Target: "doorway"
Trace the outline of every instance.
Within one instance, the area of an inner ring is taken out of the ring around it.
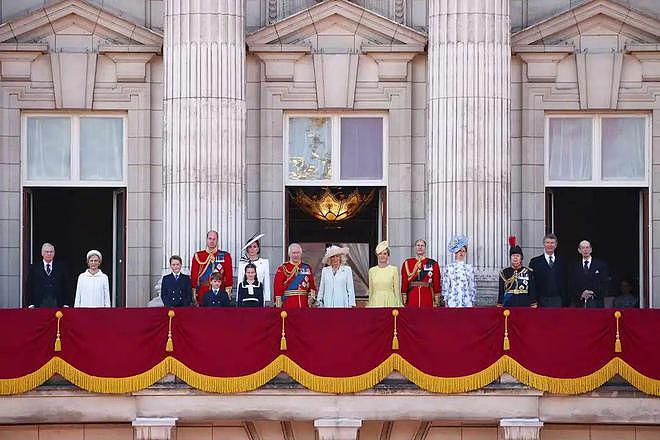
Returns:
[[[25,285],[29,264],[40,261],[42,243],[48,242],[54,245],[56,250],[56,260],[64,265],[70,275],[71,286],[68,301],[73,305],[77,276],[87,269],[85,254],[92,249],[99,250],[103,257],[101,269],[108,277],[110,284],[112,306],[125,306],[125,205],[125,190],[112,188],[24,188],[24,225],[23,248],[24,282],[23,286],[24,300],[26,292]]]
[[[581,256],[576,252],[580,240],[589,240],[592,246],[594,257],[604,260],[608,266],[610,279],[608,291],[611,300],[618,293],[620,282],[626,280],[632,283],[634,291],[639,293],[640,304],[648,304],[648,254],[647,250],[648,236],[646,225],[648,225],[648,198],[644,189],[634,188],[548,188],[547,193],[548,200],[547,209],[546,230],[554,232],[559,238],[558,254],[562,256],[570,269],[577,265]]]

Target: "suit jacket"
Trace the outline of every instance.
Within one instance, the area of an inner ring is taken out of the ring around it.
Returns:
[[[192,306],[192,285],[190,276],[180,273],[177,281],[174,275],[175,274],[171,273],[163,277],[161,284],[161,296],[164,306],[169,307],[173,307]]]
[[[570,301],[570,297],[568,291],[568,271],[562,259],[555,254],[552,268],[551,269],[545,257],[545,253],[535,257],[530,260],[529,266],[534,272],[536,292],[538,297],[551,297],[558,296],[562,298],[563,305],[568,305]]]
[[[587,304],[587,307],[604,307],[604,297],[607,291],[607,287],[609,279],[607,264],[603,261],[592,257],[591,263],[587,272],[583,271],[583,265],[582,258],[580,258],[573,271],[571,283],[571,292],[577,303],[578,307],[582,307],[585,301],[580,298],[584,290],[592,290],[594,293],[594,299]]]
[[[60,262],[54,261],[51,264],[51,272],[48,276],[44,267],[43,260],[31,265],[28,273],[27,292],[27,305],[33,305],[36,307],[61,307],[65,305],[70,305],[69,293],[70,285],[67,271]]]

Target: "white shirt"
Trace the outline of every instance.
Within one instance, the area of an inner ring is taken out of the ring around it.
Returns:
[[[43,263],[44,270],[47,274],[48,273],[47,269],[47,265],[49,264],[50,266],[51,272],[52,272],[54,260],[53,259],[50,263],[45,262],[47,261],[43,260],[42,259]]]
[[[78,278],[74,307],[111,307],[108,277],[100,269],[96,274],[92,274],[88,271],[83,272]]]
[[[582,261],[582,268],[584,268],[585,261],[588,262],[587,268],[590,268],[591,266],[592,258],[590,257],[586,259],[583,258]]]
[[[338,268],[335,274],[331,266],[327,266],[322,269],[320,285],[317,297],[319,301],[323,303],[323,307],[353,307],[356,305],[355,298],[352,269],[348,266],[343,265]]]
[[[550,258],[552,258],[552,263],[554,264],[556,261],[556,256],[554,254],[550,255],[551,254],[544,253],[545,257],[546,260],[549,265],[550,263]]]
[[[260,258],[250,262],[255,265],[257,269],[257,280],[264,285],[263,286],[264,303],[268,301],[272,301],[271,294],[271,284],[269,266],[269,259]],[[245,268],[248,263],[249,262],[241,260],[238,267],[237,278],[239,283],[243,281],[245,273]]]

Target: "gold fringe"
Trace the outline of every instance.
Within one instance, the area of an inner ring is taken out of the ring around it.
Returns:
[[[616,327],[615,348],[615,353],[621,353],[622,351],[622,347],[620,338],[619,325],[619,321],[622,315],[620,311],[615,311],[614,315],[616,319]]]
[[[633,368],[622,359],[617,357],[613,360],[617,361],[617,373],[633,386],[639,390],[650,395],[656,396],[660,396],[660,380],[651,378],[640,373]]]
[[[166,344],[166,352],[173,352],[174,350],[172,336],[172,320],[175,315],[175,313],[173,310],[169,310],[168,313],[169,320],[168,329],[168,336]]]
[[[23,393],[36,388],[44,383],[56,373],[56,358],[52,358],[40,368],[33,372],[17,378],[7,379],[0,379],[0,395],[10,395]]]
[[[508,318],[510,314],[510,312],[508,309],[503,311],[504,319],[504,334],[503,347],[503,351],[509,351],[510,349],[510,343],[508,335]]]
[[[392,350],[398,350],[399,348],[399,342],[397,334],[397,317],[399,313],[400,312],[396,309],[392,309],[392,314],[394,322],[393,334],[392,345]]]
[[[54,345],[54,351],[59,353],[62,349],[60,335],[60,321],[63,315],[63,313],[59,310],[55,313],[55,317],[57,318],[57,328],[56,339]]]
[[[285,320],[288,316],[286,311],[282,311],[280,314],[282,321],[282,328],[281,332],[280,349],[282,351],[286,351],[287,349],[287,344],[285,330]]]

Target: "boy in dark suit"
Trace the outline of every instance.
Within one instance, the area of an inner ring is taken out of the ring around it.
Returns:
[[[578,251],[582,256],[575,268],[573,274],[571,290],[576,300],[578,307],[591,308],[604,308],[604,297],[607,293],[608,277],[608,270],[605,262],[591,256],[592,248],[589,241],[584,240],[579,243]]]
[[[220,272],[216,272],[211,275],[211,286],[210,290],[206,292],[202,298],[200,305],[204,307],[229,307],[233,306],[229,294],[223,286],[224,282],[223,276]]]
[[[54,261],[55,249],[53,245],[49,243],[44,243],[41,250],[42,260],[32,265],[29,270],[27,284],[27,304],[30,308],[49,307],[61,307],[69,305],[69,280],[67,272],[61,263]]]
[[[164,306],[169,307],[180,307],[192,305],[193,299],[191,278],[187,275],[181,273],[182,261],[181,257],[177,255],[172,255],[169,260],[172,273],[163,277],[161,284],[161,296]]]
[[[568,305],[570,301],[567,294],[567,272],[562,259],[558,258],[555,252],[557,245],[557,238],[554,234],[550,233],[545,235],[543,242],[544,248],[544,253],[531,259],[529,266],[534,272],[539,306],[544,307],[560,307]]]

